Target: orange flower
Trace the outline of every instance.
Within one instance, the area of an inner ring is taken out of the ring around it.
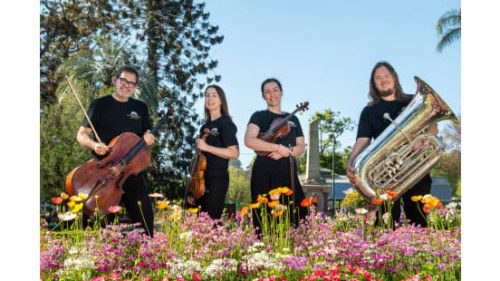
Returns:
[[[430,213],[431,212],[431,208],[429,204],[425,204],[423,207],[423,211],[426,213]]]
[[[69,198],[69,195],[63,192],[62,192],[60,196],[63,200],[65,200]]]
[[[271,214],[272,213],[274,217],[278,217],[282,215],[284,211],[282,210],[278,211],[276,210],[272,210]]]
[[[389,190],[386,190],[386,194],[390,195],[389,196],[393,198],[397,198],[398,196],[398,194]]]
[[[268,200],[265,196],[259,195],[257,199],[258,204],[259,203],[266,204],[268,203]]]
[[[52,197],[52,202],[57,205],[61,204],[63,202],[63,198],[61,197],[54,197],[53,199]]]
[[[372,200],[372,204],[374,205],[378,205],[382,203],[383,203],[384,200],[382,198],[378,197],[377,198],[373,198]]]
[[[167,201],[159,201],[156,206],[156,208],[162,210],[168,208],[169,205]]]
[[[245,206],[244,207],[243,206],[239,212],[238,211],[238,216],[241,217],[242,217],[247,214],[249,213],[249,207]]]
[[[260,207],[260,203],[252,203],[254,204],[250,204],[248,207],[252,209],[255,209]]]
[[[310,199],[310,204],[312,205],[313,204],[317,204],[318,202],[317,198],[314,194]]]
[[[309,200],[310,199],[305,198],[301,201],[300,206],[305,208],[310,206],[311,204]]]
[[[281,189],[281,193],[285,195],[288,195],[289,196],[293,194],[293,192],[290,188],[286,187],[282,187]]]
[[[271,208],[275,208],[279,203],[279,201],[275,200],[277,201],[272,201],[268,203],[268,206]]]

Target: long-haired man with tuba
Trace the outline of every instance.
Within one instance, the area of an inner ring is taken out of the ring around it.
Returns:
[[[359,154],[391,124],[391,120],[395,120],[411,100],[413,96],[404,93],[400,84],[397,73],[394,69],[388,62],[383,61],[377,63],[372,70],[369,85],[369,95],[371,100],[362,111],[359,121],[356,141],[354,145],[350,159],[348,163],[347,174],[350,182],[356,186],[357,180],[353,166],[353,162]],[[417,204],[422,204],[411,201],[411,197],[415,195],[424,195],[430,193],[432,181],[428,173],[398,199],[394,203],[391,213],[394,222],[400,221],[401,207],[401,200],[403,201],[405,213],[410,222],[423,227],[427,226],[427,222],[418,209]],[[433,124],[426,129],[428,134],[437,135],[437,126]],[[423,145],[423,142],[417,142],[413,148],[414,150]]]

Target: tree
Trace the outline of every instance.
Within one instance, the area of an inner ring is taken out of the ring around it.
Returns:
[[[446,178],[452,187],[452,194],[459,197],[461,194],[461,128],[460,115],[457,122],[448,123],[444,130],[443,135],[445,142],[446,153],[437,163],[432,169],[431,172],[433,176],[441,176]]]
[[[438,20],[436,27],[437,32],[440,37],[439,41],[436,48],[439,53],[446,47],[450,45],[457,40],[460,40],[461,34],[461,9],[456,10],[451,10],[442,15]]]
[[[337,139],[346,131],[350,131],[354,129],[354,122],[348,117],[342,117],[340,112],[334,112],[329,108],[322,112],[316,112],[311,119],[315,120],[319,120],[318,128],[320,132],[320,166],[325,168],[332,169],[332,156],[334,156],[335,165],[335,169],[339,168],[342,170],[336,170],[337,175],[340,172],[345,173],[345,166],[342,162],[344,157],[337,154],[336,150],[341,144]],[[337,158],[342,161],[337,161]],[[333,147],[333,149],[329,148]],[[340,166],[336,165],[340,164]]]
[[[71,55],[79,51],[83,51],[91,49],[95,43],[95,36],[107,37],[116,37],[121,35],[128,34],[133,26],[123,24],[123,19],[128,18],[131,10],[132,1],[128,0],[117,0],[113,1],[101,0],[70,1],[66,0],[40,0],[40,80],[41,107],[55,103],[55,94],[59,81],[55,74],[57,68]]]
[[[41,12],[41,92],[42,108],[56,102],[56,92],[62,80],[58,79],[58,75],[74,70],[74,79],[91,80],[88,86],[100,89],[92,92],[94,97],[110,91],[108,82],[112,72],[118,62],[114,60],[103,60],[94,65],[85,64],[92,60],[84,57],[80,51],[92,51],[92,55],[97,55],[94,51],[101,48],[100,37],[121,38],[124,43],[123,49],[137,54],[128,62],[139,67],[143,81],[149,81],[137,95],[149,105],[154,122],[170,108],[174,110],[174,115],[166,129],[160,135],[157,146],[153,147],[153,163],[146,179],[155,191],[164,192],[172,196],[182,196],[185,182],[193,155],[195,128],[201,123],[193,105],[202,94],[202,89],[209,83],[220,81],[220,77],[212,72],[218,63],[209,56],[211,46],[222,42],[223,37],[218,35],[218,27],[208,24],[209,14],[204,11],[206,4],[190,0],[173,1],[133,0],[116,0],[112,1],[96,0],[71,1],[65,0],[43,0]],[[72,68],[66,61],[76,52],[81,57],[75,61],[80,66]],[[61,65],[65,65],[66,69],[56,71]]]
[[[244,205],[251,204],[251,190],[250,185],[251,171],[245,171],[240,168],[230,165],[228,171],[229,171],[230,185],[226,197],[226,201],[239,202]]]

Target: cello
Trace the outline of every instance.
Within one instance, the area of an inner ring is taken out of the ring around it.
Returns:
[[[296,109],[292,113],[288,114],[284,119],[280,117],[276,118],[271,122],[270,127],[267,131],[259,134],[258,138],[267,142],[276,143],[282,138],[288,135],[291,129],[288,122],[297,112],[302,111],[308,110],[309,102],[305,101],[299,105],[296,105]],[[264,151],[256,151],[257,155],[265,157],[267,156],[272,152]]]
[[[69,195],[74,195],[80,192],[89,195],[84,203],[83,212],[89,215],[94,215],[97,210],[100,214],[105,215],[109,213],[108,208],[119,204],[124,193],[122,186],[128,177],[133,174],[136,175],[148,167],[151,162],[151,149],[147,146],[143,138],[131,132],[125,132],[112,139],[109,145],[109,150],[103,159],[99,160],[92,159],[85,163],[73,169],[68,175],[66,179],[66,189]],[[168,113],[164,116],[161,119],[153,129],[151,133],[157,137],[159,128],[164,124],[168,122],[168,117],[174,113],[171,108]]]

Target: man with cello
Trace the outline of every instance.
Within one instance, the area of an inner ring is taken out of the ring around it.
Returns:
[[[88,108],[87,114],[90,121],[84,118],[77,134],[77,140],[80,145],[92,151],[94,157],[98,160],[103,158],[110,151],[108,146],[113,138],[125,132],[131,132],[143,138],[147,146],[151,146],[156,141],[154,136],[150,131],[151,127],[151,122],[147,106],[144,102],[131,98],[137,86],[139,75],[135,68],[128,66],[124,66],[117,70],[116,75],[111,79],[114,86],[114,93],[94,100]],[[144,178],[143,173],[136,175],[131,175],[127,178],[122,187],[124,192],[121,198],[130,219],[133,223],[141,223],[142,227],[148,235],[152,237],[154,233],[154,217],[153,210]],[[94,127],[95,131],[99,137],[90,137]],[[101,140],[99,142],[93,139]]]

